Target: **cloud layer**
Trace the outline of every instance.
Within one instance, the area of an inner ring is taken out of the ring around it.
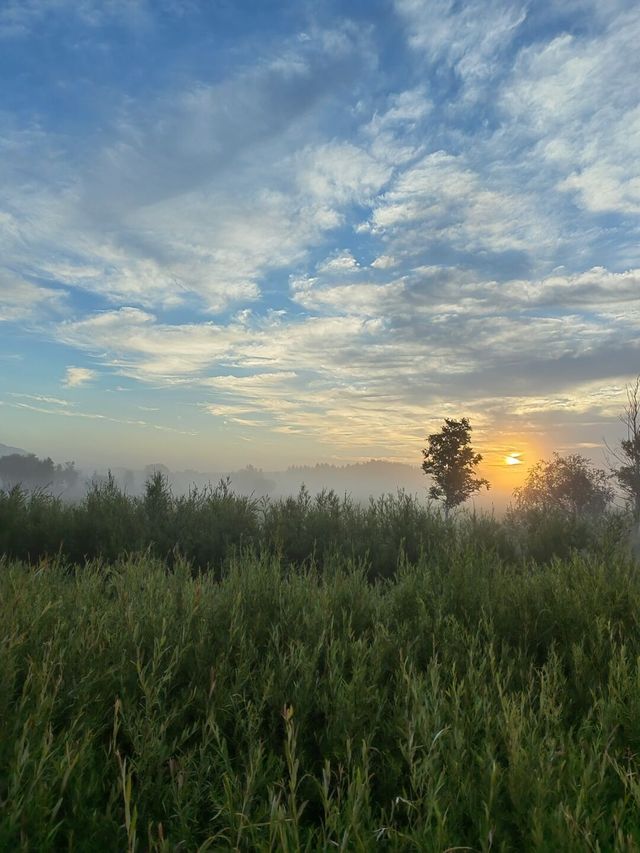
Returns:
[[[327,2],[311,13],[281,8],[267,27],[194,1],[183,15],[175,4],[31,2],[6,5],[0,16],[0,34],[16,89],[0,103],[0,322],[7,352],[22,354],[36,368],[52,347],[67,364],[62,385],[86,394],[118,381],[144,390],[147,411],[186,402],[190,427],[222,426],[230,449],[236,437],[261,436],[311,457],[417,457],[423,434],[445,415],[470,414],[487,446],[505,436],[557,432],[565,444],[583,445],[608,429],[625,381],[640,371],[640,104],[638,100],[640,17],[636,3],[615,2],[607,15],[586,0],[556,10],[501,0],[487,3],[407,0],[351,18]],[[144,31],[149,72],[124,74],[100,56],[124,56]],[[61,38],[59,64],[50,68],[24,45],[52,43],[65,20],[70,30]],[[55,397],[56,385],[44,377],[26,389],[7,379],[4,391]],[[103,398],[104,416],[135,420],[123,394]],[[25,80],[46,79],[51,106]],[[157,69],[160,48],[168,61]]]

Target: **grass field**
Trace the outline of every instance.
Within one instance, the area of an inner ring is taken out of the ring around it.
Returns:
[[[297,568],[277,555],[235,554],[219,572],[199,573],[176,557],[171,568],[149,555],[72,567],[57,559],[29,565],[6,559],[0,563],[0,849],[37,851],[202,850],[640,850],[640,577],[624,550],[581,554],[542,563],[501,559],[495,550],[453,533],[434,550],[408,563],[399,551],[397,572],[391,578],[372,581],[366,569],[342,555]]]

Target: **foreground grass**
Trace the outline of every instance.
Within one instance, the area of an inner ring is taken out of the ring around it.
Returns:
[[[325,564],[322,574],[286,571],[274,558],[241,558],[218,580],[177,563],[171,572],[149,557],[70,570],[54,563],[34,567],[0,562],[0,850],[436,850],[640,850],[640,577],[623,557],[605,562],[584,556],[533,568],[509,566],[453,543],[445,561],[400,568],[395,579],[374,584],[345,560]]]

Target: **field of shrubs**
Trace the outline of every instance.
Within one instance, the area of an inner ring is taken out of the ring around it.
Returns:
[[[284,565],[303,566],[310,562],[321,568],[327,559],[344,558],[364,564],[368,579],[394,576],[400,559],[414,563],[424,554],[431,564],[448,559],[451,540],[474,551],[490,552],[505,561],[518,564],[524,559],[543,562],[579,551],[604,554],[628,540],[630,521],[624,513],[590,513],[544,510],[544,505],[498,519],[491,516],[462,513],[455,522],[446,520],[432,503],[403,492],[370,500],[364,505],[328,490],[312,496],[303,487],[297,496],[277,499],[257,499],[235,494],[227,481],[178,496],[173,494],[164,475],[157,473],[147,481],[144,497],[128,496],[111,477],[105,482],[92,485],[81,502],[69,503],[45,490],[28,491],[18,486],[0,492],[0,555],[31,563],[57,555],[65,562],[77,565],[96,558],[108,564],[124,555],[146,553],[170,564],[180,556],[195,569],[219,572],[232,555],[245,551],[281,557]]]
[[[361,507],[331,493],[263,503],[234,496],[225,486],[177,499],[157,476],[139,501],[122,494],[113,483],[94,488],[78,506],[16,490],[0,494],[0,806],[0,849],[33,851],[376,850],[386,851],[639,850],[640,839],[640,577],[628,544],[629,520],[620,513],[589,521],[552,514],[498,519],[461,514],[447,521],[419,500],[400,494]]]

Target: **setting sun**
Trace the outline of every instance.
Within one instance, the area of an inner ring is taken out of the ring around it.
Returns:
[[[520,453],[511,453],[504,457],[505,464],[510,466],[522,464],[522,460],[519,458],[523,455]]]

